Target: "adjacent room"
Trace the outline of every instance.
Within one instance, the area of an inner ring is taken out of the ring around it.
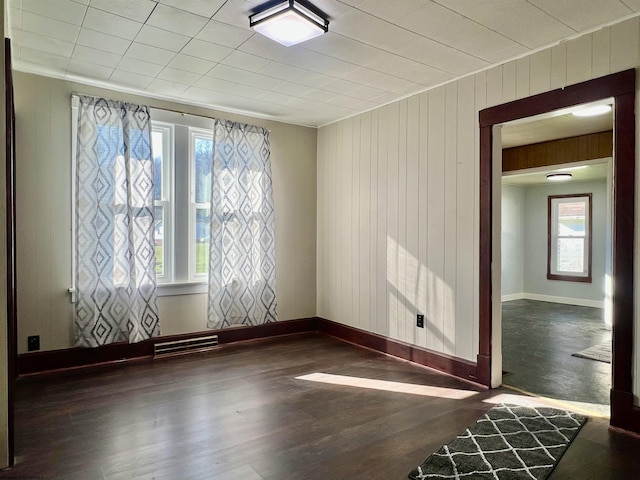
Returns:
[[[448,478],[527,474],[536,479],[639,478],[640,392],[637,315],[636,75],[640,60],[640,2],[628,0],[511,1],[401,0],[2,0],[4,30],[0,186],[5,222],[0,222],[0,364],[0,478],[277,480],[282,479]],[[572,115],[592,106],[609,108],[606,114],[579,121]]]

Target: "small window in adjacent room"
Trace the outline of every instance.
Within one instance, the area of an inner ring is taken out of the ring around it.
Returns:
[[[592,279],[591,271],[592,213],[592,193],[584,194],[548,196],[548,260],[547,279],[558,280],[591,283]]]

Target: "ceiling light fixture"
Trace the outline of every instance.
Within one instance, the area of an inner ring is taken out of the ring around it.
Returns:
[[[573,112],[573,115],[579,117],[587,117],[601,115],[610,112],[612,108],[610,105],[606,105],[597,105],[589,107],[584,108]]]
[[[555,173],[550,173],[546,175],[546,177],[548,181],[557,182],[563,182],[568,181],[572,179],[572,173],[568,172],[553,172]]]
[[[275,3],[272,1],[265,4],[249,16],[250,28],[285,46],[291,46],[319,36],[328,31],[329,21],[324,13],[309,3],[303,0],[288,0]]]

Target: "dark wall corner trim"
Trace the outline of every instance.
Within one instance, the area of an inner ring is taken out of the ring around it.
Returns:
[[[470,361],[429,350],[424,348],[409,344],[380,335],[362,330],[318,317],[317,328],[320,332],[357,345],[365,347],[425,366],[429,367],[474,383],[478,385],[477,370],[476,364]]]
[[[186,334],[163,336],[137,343],[117,343],[95,348],[75,348],[20,354],[18,358],[18,375],[22,376],[58,372],[71,369],[88,368],[105,365],[136,361],[153,358],[154,343],[173,341],[213,335],[218,335],[218,341],[220,345],[271,337],[276,336],[300,333],[316,330],[316,317],[269,323],[252,327],[236,327],[220,330],[210,330]]]
[[[610,424],[613,428],[624,433],[628,433],[636,435],[640,434],[640,407],[634,405],[634,398],[633,394],[629,392],[612,389],[610,394],[610,398],[612,409]]]

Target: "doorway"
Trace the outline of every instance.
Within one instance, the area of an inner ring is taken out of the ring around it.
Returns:
[[[502,359],[500,269],[500,213],[495,210],[500,204],[501,153],[494,144],[495,129],[503,123],[613,97],[614,111],[614,146],[613,179],[614,193],[613,212],[612,277],[612,304],[613,342],[611,402],[611,425],[622,428],[637,429],[640,424],[640,409],[633,405],[632,359],[633,353],[633,266],[635,187],[635,69],[622,72],[480,111],[480,230],[479,279],[480,337],[477,364],[478,381],[494,388],[502,383]]]
[[[504,124],[501,129],[502,157],[501,202],[501,282],[503,385],[515,390],[558,401],[591,416],[610,417],[609,396],[611,385],[611,330],[605,314],[605,280],[610,274],[611,216],[611,183],[613,116],[604,101],[594,116],[579,116],[594,110],[584,105],[575,108]],[[553,272],[551,267],[560,268],[562,275]]]

